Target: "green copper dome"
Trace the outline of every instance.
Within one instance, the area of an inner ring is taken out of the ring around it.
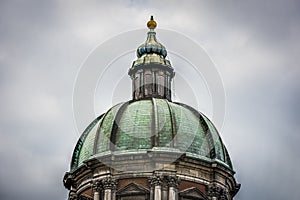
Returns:
[[[83,164],[83,162],[99,155],[105,154],[112,154],[120,152],[137,152],[140,150],[149,150],[153,151],[160,150],[168,151],[176,150],[185,154],[186,156],[197,159],[201,159],[209,162],[216,161],[232,169],[230,158],[215,127],[205,115],[184,104],[171,102],[165,99],[150,98],[137,101],[131,101],[116,105],[93,121],[82,134],[74,150],[71,165],[71,172]]]

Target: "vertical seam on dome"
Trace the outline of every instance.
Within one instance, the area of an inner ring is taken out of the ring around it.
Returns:
[[[140,86],[141,96],[142,94],[141,98],[139,95],[139,99],[146,97],[145,96],[145,87],[144,83],[145,83],[144,77],[145,71],[144,69],[140,69],[143,71],[140,73]]]
[[[95,154],[99,151],[97,151],[98,147],[97,149],[98,145],[98,140],[101,133],[100,134],[102,125],[103,124],[105,119],[108,114],[113,108],[113,107],[111,108],[105,113],[101,122],[98,126],[94,142],[93,153],[94,154]]]
[[[111,132],[110,139],[110,143],[109,148],[111,151],[115,151],[116,149],[116,135],[118,131],[118,126],[120,122],[120,120],[125,110],[130,103],[131,102],[126,102],[121,105],[121,106],[118,110],[115,116]]]
[[[163,98],[166,99],[167,98],[167,94],[166,96],[167,92],[167,78],[166,71],[164,71],[164,93]]]
[[[153,112],[152,119],[154,120],[153,125],[154,126],[152,130],[154,131],[152,132],[154,132],[152,136],[153,138],[154,145],[152,146],[158,146],[159,142],[159,134],[157,130],[158,130],[158,119],[157,110],[157,106],[155,98],[150,99],[152,100],[153,110],[152,108]]]
[[[71,171],[75,169],[77,167],[78,167],[79,158],[80,154],[83,144],[84,143],[86,138],[89,133],[89,131],[88,131],[94,123],[97,123],[103,115],[103,114],[101,115],[94,120],[83,132],[78,141],[73,152],[72,158],[71,161],[71,167],[70,165]],[[75,154],[76,151],[79,151],[78,154],[77,158]]]
[[[223,158],[224,162],[228,164],[227,162],[227,158],[225,157],[227,157],[225,149],[225,146],[220,136],[218,136],[220,141],[223,153]]]
[[[200,121],[199,122],[201,126],[204,130],[206,140],[209,148],[209,158],[213,159],[216,158],[216,151],[214,145],[214,140],[211,132],[202,115],[198,113],[200,112],[196,110],[192,107],[181,103],[175,102],[175,103],[184,107],[188,109],[197,117],[199,117]],[[201,119],[204,122],[206,123],[203,123],[201,123]],[[205,124],[205,128],[204,125],[204,124]]]
[[[224,162],[228,164],[229,165],[227,162],[227,156],[226,152],[227,152],[225,148],[226,148],[219,134],[218,133],[218,138],[220,141],[223,153],[223,158]],[[214,128],[216,127],[211,123]]]
[[[152,109],[151,118],[151,147],[152,149],[155,145],[155,112],[153,98],[151,98]]]
[[[225,145],[222,145],[224,146],[225,156],[226,154],[225,158],[226,160],[225,161],[229,166],[232,170],[233,168],[232,164],[227,148],[226,149]]]
[[[175,146],[174,142],[176,141],[174,141],[175,135],[175,130],[177,134],[176,125],[176,121],[173,115],[173,111],[170,106],[168,102],[169,101],[166,101],[170,115],[171,123],[171,130],[172,138],[172,142],[171,144],[173,148]]]
[[[226,148],[219,134],[217,134],[218,138],[220,141],[223,153],[223,158],[224,162],[228,164],[226,159],[226,155],[224,154],[226,154],[225,149]],[[207,121],[208,120],[215,130],[217,130],[213,123],[206,117]]]

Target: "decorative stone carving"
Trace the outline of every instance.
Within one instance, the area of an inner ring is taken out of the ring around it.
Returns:
[[[168,188],[168,200],[177,200],[178,198],[178,187],[180,180],[176,175],[169,175],[165,176],[165,181]]]
[[[228,200],[229,199],[229,195],[227,194],[229,194],[227,190],[227,189],[224,188],[220,196],[220,200]]]
[[[109,176],[110,177],[107,177],[103,179],[102,178],[102,183],[103,189],[108,189],[115,190],[117,187],[117,182],[113,177]]]
[[[100,200],[100,192],[101,194],[102,186],[101,181],[94,181],[93,184],[92,188],[94,195],[93,199],[96,200]]]
[[[162,200],[162,188],[164,181],[164,177],[160,175],[156,174],[153,175],[153,176],[148,179],[151,189],[150,195],[150,199],[157,200]]]
[[[208,197],[212,198],[216,198],[222,200],[228,200],[228,191],[224,188],[214,183],[213,183],[208,186]]]
[[[168,187],[178,188],[178,186],[180,182],[180,178],[174,175],[170,175],[166,177],[166,180]]]
[[[102,186],[102,185],[101,181],[97,180],[98,181],[94,181],[93,184],[92,189],[94,193],[97,192],[99,192],[99,194],[103,187]]]
[[[154,175],[148,179],[148,181],[151,187],[157,186],[161,186],[163,183],[163,177],[159,175]]]

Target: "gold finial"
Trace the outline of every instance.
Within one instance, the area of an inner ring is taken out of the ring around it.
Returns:
[[[154,20],[152,15],[150,18],[150,21],[148,21],[147,26],[149,29],[155,29],[157,25],[157,24]]]

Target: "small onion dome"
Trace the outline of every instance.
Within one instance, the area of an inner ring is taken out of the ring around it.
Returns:
[[[154,53],[159,55],[165,57],[167,56],[167,52],[165,47],[157,41],[156,36],[156,32],[155,34],[154,30],[157,25],[157,23],[153,20],[153,16],[152,15],[150,21],[148,21],[147,25],[150,30],[148,33],[147,39],[144,44],[140,45],[137,50],[137,56],[139,59],[142,55],[147,54],[149,54]]]

